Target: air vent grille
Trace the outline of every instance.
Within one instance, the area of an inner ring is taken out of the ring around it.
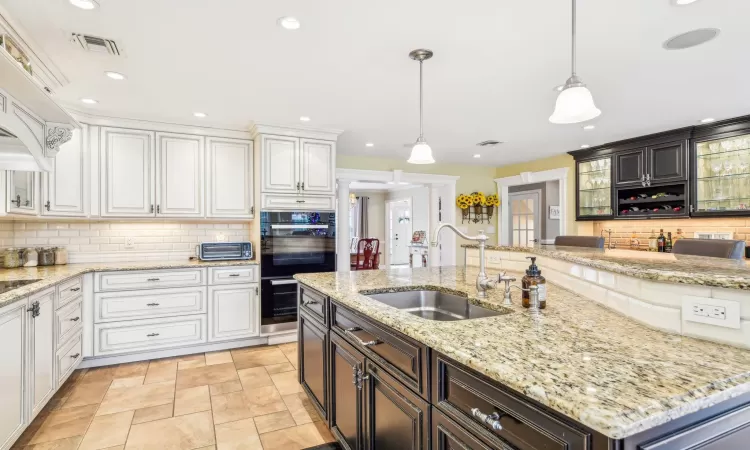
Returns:
[[[73,33],[72,36],[72,41],[77,44],[86,51],[97,53],[105,53],[116,56],[121,56],[121,50],[117,43],[114,40],[88,35]]]
[[[488,140],[477,143],[476,145],[482,147],[493,146],[497,145],[502,144],[502,142],[494,140]]]

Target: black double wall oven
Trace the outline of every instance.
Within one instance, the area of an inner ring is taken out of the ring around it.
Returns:
[[[297,282],[292,278],[297,273],[332,272],[336,270],[335,212],[286,211],[261,211],[261,333],[272,333],[297,329]]]

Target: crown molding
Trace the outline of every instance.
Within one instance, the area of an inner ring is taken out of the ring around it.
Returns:
[[[292,137],[315,139],[331,141],[336,141],[339,135],[343,133],[343,130],[335,129],[323,129],[308,127],[292,127],[267,124],[255,123],[251,126],[250,133],[253,139],[260,135],[274,135]]]

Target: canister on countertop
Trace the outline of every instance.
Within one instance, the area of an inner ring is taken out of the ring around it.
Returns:
[[[526,271],[526,275],[522,279],[522,303],[523,307],[528,308],[531,306],[529,294],[528,290],[530,286],[537,286],[538,292],[539,309],[546,309],[546,279],[541,275],[541,271],[535,263],[537,257],[526,257],[531,260],[531,264]]]
[[[38,254],[38,266],[49,266],[54,265],[55,261],[55,254],[52,248],[47,247],[39,249]]]
[[[3,267],[7,269],[16,268],[21,266],[21,260],[19,252],[19,249],[11,247],[6,249],[3,255]]]
[[[23,267],[34,267],[38,265],[38,253],[34,247],[28,247],[23,252]]]
[[[54,249],[55,257],[55,265],[64,265],[68,263],[68,252],[66,248],[64,247],[57,247]]]

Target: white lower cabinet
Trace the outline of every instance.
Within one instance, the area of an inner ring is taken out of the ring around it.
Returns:
[[[336,201],[334,196],[289,195],[279,194],[261,194],[261,205],[263,209],[272,210],[286,210],[319,211],[327,210],[332,211],[336,209]]]
[[[66,343],[74,335],[82,330],[82,298],[80,297],[55,312],[56,321],[55,322],[55,334],[58,349]]]
[[[81,332],[78,332],[77,336],[65,343],[57,353],[57,372],[58,386],[62,386],[63,384],[72,373],[81,361],[83,357],[82,354],[82,337]]]
[[[156,350],[181,346],[201,344],[206,342],[206,314],[132,321],[107,323],[94,325],[94,355],[98,356]]]
[[[193,288],[179,288],[97,293],[94,298],[94,319],[96,323],[137,319],[149,319],[153,318],[206,313],[206,287],[195,287]]]
[[[54,287],[28,297],[27,309],[31,309],[29,325],[30,347],[29,368],[30,380],[28,393],[30,400],[30,411],[29,422],[39,413],[56,389],[56,381],[54,368],[55,362],[55,294],[56,290]]]
[[[258,284],[237,285],[218,286],[209,288],[209,310],[208,314],[209,324],[209,342],[222,341],[259,336]]]
[[[21,301],[0,309],[0,352],[0,410],[0,448],[4,449],[9,448],[25,427],[24,412],[24,352],[26,337],[27,314],[25,302]]]

